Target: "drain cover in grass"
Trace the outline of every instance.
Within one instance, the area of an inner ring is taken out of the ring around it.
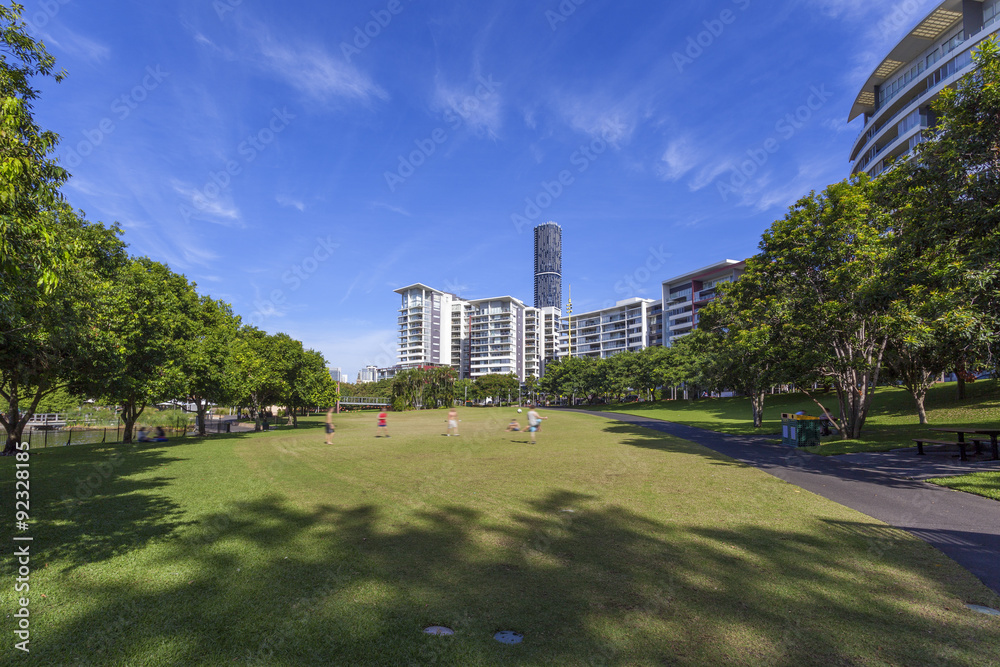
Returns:
[[[424,629],[424,633],[432,635],[454,635],[454,631],[452,629],[442,626],[431,626]]]
[[[521,642],[523,638],[523,635],[519,633],[511,631],[502,631],[495,633],[494,638],[497,641],[506,644],[517,644]]]
[[[971,605],[965,605],[970,609],[984,614],[996,616],[1000,616],[1000,610],[998,610],[982,606],[969,604]]]

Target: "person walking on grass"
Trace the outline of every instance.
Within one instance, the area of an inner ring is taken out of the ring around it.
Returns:
[[[334,436],[335,430],[333,422],[333,417],[334,409],[332,406],[327,412],[326,416],[325,429],[326,437],[325,444],[332,445],[332,441]]]
[[[532,444],[536,444],[536,433],[539,431],[542,419],[547,419],[547,417],[541,417],[533,405],[527,414],[528,424],[528,432],[529,432]]]
[[[380,435],[384,433],[386,437],[390,437],[387,430],[387,408],[383,408],[379,413],[378,418],[377,428],[375,437],[379,437]]]
[[[453,406],[449,411],[447,420],[448,424],[448,430],[447,435],[449,436],[453,435],[458,436],[458,423],[457,412]]]

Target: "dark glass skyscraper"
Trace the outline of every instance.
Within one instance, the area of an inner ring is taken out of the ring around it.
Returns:
[[[562,308],[561,259],[561,228],[557,223],[550,222],[537,226],[534,230],[534,266],[535,270],[534,287],[534,307],[539,308],[552,306]]]

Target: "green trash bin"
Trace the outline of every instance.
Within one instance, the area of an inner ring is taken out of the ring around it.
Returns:
[[[820,418],[816,417],[801,415],[795,415],[796,423],[795,446],[801,447],[816,446],[820,444],[820,434],[821,422]]]
[[[787,446],[797,446],[797,427],[798,423],[796,419],[796,415],[787,413],[781,413],[782,433],[782,445]]]

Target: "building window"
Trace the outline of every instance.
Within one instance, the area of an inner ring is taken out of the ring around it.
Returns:
[[[983,11],[984,9],[984,27],[989,27],[1000,19],[1000,0],[987,0],[984,4]]]
[[[964,37],[962,32],[961,31],[943,44],[941,48],[943,56],[950,53],[960,46],[964,41]]]

